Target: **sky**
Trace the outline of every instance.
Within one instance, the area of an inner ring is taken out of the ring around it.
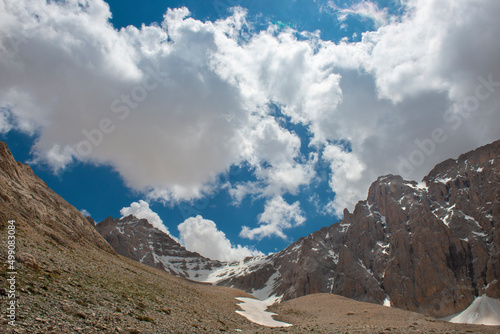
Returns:
[[[500,138],[500,21],[500,2],[495,0],[277,1],[213,0],[204,1],[0,0],[0,140],[7,142],[16,159],[29,164],[48,185],[86,215],[98,222],[109,216],[120,218],[130,214],[146,219],[190,249],[208,257],[227,260],[279,251],[299,238],[341,220],[345,208],[352,212],[357,201],[365,199],[370,184],[379,176],[393,173],[418,182],[438,163]]]

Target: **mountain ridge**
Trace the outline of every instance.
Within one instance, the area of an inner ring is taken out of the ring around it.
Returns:
[[[163,270],[180,277],[195,280],[202,280],[201,276],[206,277],[214,268],[223,266],[220,261],[212,260],[202,256],[199,253],[188,251],[169,235],[155,228],[145,219],[139,219],[131,215],[121,219],[109,217],[96,225],[96,229],[104,238],[119,254],[153,267]]]
[[[36,176],[31,168],[15,160],[6,144],[0,141],[0,241],[0,304],[0,333],[50,333],[54,334],[93,333],[180,333],[219,332],[239,330],[249,333],[262,329],[234,312],[238,309],[234,297],[245,297],[250,296],[240,290],[196,284],[142,264],[117,254],[98,232],[90,220],[86,219],[77,209],[48,187],[46,183]],[[15,259],[8,258],[7,235],[15,234],[15,248],[9,243],[9,250],[15,253]],[[12,305],[13,300],[16,307],[7,313],[7,304]]]
[[[79,211],[53,192],[29,167],[15,161],[8,150],[0,150],[0,234],[7,235],[6,222],[13,220],[16,228],[16,327],[10,326],[6,311],[0,314],[0,331],[7,333],[187,333],[212,332],[275,333],[276,329],[263,327],[249,322],[235,312],[238,308],[234,298],[250,296],[240,290],[194,283],[117,254],[97,232],[91,219],[84,220]],[[405,311],[356,301],[329,293],[325,294],[313,294],[274,305],[272,310],[280,315],[277,319],[294,324],[280,332],[295,333],[314,332],[321,333],[344,332],[376,333],[385,332],[455,333],[472,332],[496,333],[496,329],[485,326],[453,324]],[[280,287],[265,283],[277,281],[276,269],[270,259],[278,261],[278,253],[266,257],[247,258],[213,270],[211,280],[220,281],[235,277],[252,282],[253,286],[262,288],[254,291],[266,297]],[[6,252],[0,252],[0,300],[6,300],[7,266]],[[128,216],[129,224],[138,223],[149,230],[152,225]],[[314,248],[314,240],[304,236],[294,247],[307,243]],[[331,227],[326,227],[315,233],[325,237]],[[311,254],[318,251],[299,247],[296,250]],[[0,238],[0,248],[7,249],[6,238]],[[268,269],[266,275],[261,276],[263,266]],[[338,229],[349,229],[345,224]]]
[[[500,140],[461,155],[456,159],[449,159],[437,164],[421,182],[403,180],[401,176],[391,174],[380,177],[370,186],[366,200],[358,201],[352,213],[344,209],[344,217],[341,221],[299,239],[283,250],[266,257],[249,258],[216,267],[212,273],[200,275],[199,279],[225,286],[234,286],[262,298],[278,296],[286,300],[314,293],[334,293],[361,301],[385,304],[438,317],[454,314],[468,307],[477,296],[483,294],[500,299],[500,248],[500,159]]]

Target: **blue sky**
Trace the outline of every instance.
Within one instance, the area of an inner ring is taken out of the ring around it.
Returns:
[[[235,0],[197,1],[88,1],[42,2],[3,0],[0,6],[0,53],[0,139],[8,143],[16,159],[31,164],[37,174],[74,206],[91,214],[96,221],[131,213],[149,218],[156,226],[165,228],[190,249],[208,255],[214,243],[226,245],[226,252],[214,255],[222,260],[281,250],[295,240],[341,219],[344,207],[352,211],[356,202],[365,198],[369,184],[382,174],[401,174],[408,179],[420,180],[436,163],[499,138],[499,47],[495,40],[500,30],[496,17],[500,6],[492,0],[478,6],[469,0],[351,1],[241,1]]]

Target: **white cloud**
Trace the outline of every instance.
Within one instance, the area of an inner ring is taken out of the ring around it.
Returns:
[[[494,43],[500,34],[500,2],[492,0],[477,2],[469,0],[411,0],[400,2],[405,14],[396,20],[370,2],[360,2],[345,13],[369,17],[380,26],[378,30],[364,33],[361,42],[351,43],[344,41],[337,44],[321,40],[318,34],[301,34],[290,29],[278,31],[273,28],[239,38],[247,23],[241,9],[224,21],[202,22],[189,18],[187,9],[168,10],[161,26],[128,27],[117,31],[108,21],[111,14],[106,3],[101,0],[53,2],[22,0],[2,0],[0,6],[0,133],[15,129],[39,136],[33,149],[39,162],[48,162],[57,172],[75,160],[112,166],[132,189],[169,201],[198,198],[219,188],[217,177],[232,165],[249,165],[256,179],[251,182],[225,186],[238,204],[246,195],[263,196],[269,206],[287,193],[296,194],[315,179],[315,168],[320,157],[331,166],[330,185],[337,195],[329,208],[339,215],[344,205],[352,209],[356,201],[365,197],[368,185],[380,175],[399,172],[398,161],[409,158],[419,147],[416,142],[428,139],[437,127],[445,131],[447,140],[437,144],[408,177],[419,179],[436,163],[499,138],[500,87],[482,88],[481,93],[491,93],[472,113],[464,112],[463,103],[475,97],[480,78],[500,82],[499,43]],[[305,125],[312,155],[306,156],[300,151],[306,141],[288,128],[291,123]],[[349,142],[352,152],[333,147],[339,141]],[[253,237],[265,236],[264,226],[275,227],[269,219]],[[282,115],[273,113],[272,105],[279,106]]]
[[[91,216],[90,212],[85,209],[83,209],[79,211],[83,214],[81,215],[84,215],[86,217],[91,217]]]
[[[226,236],[224,232],[218,230],[216,225],[213,221],[205,219],[199,215],[195,217],[191,217],[187,219],[182,223],[177,226],[180,233],[180,238],[181,244],[191,251],[197,252],[203,256],[213,259],[224,261],[230,261],[239,260],[249,256],[263,255],[262,253],[240,245],[233,246]]]
[[[326,209],[332,213],[339,215],[345,208],[350,208],[360,199],[366,197],[366,193],[360,189],[366,189],[373,180],[367,180],[363,178],[366,167],[360,159],[355,153],[346,151],[337,146],[330,145],[325,148],[323,155],[323,159],[329,163],[331,172],[329,183],[331,188],[336,194],[334,200],[328,204]]]
[[[250,132],[246,138],[246,157],[247,161],[254,170],[257,181],[255,182],[251,181],[237,184],[233,187],[229,187],[229,192],[237,204],[240,203],[243,198],[247,195],[263,196],[269,198],[286,193],[296,194],[301,186],[308,185],[315,174],[314,166],[317,161],[317,155],[312,153],[306,158],[302,156],[300,152],[301,140],[298,135],[287,130],[280,126],[274,118],[267,117],[259,122]]]
[[[292,204],[288,204],[281,196],[275,196],[266,203],[264,211],[259,218],[260,226],[252,229],[246,226],[243,226],[239,236],[250,239],[256,239],[260,240],[266,237],[275,236],[284,239],[288,238],[284,233],[284,229],[289,229],[303,224],[306,220],[300,207],[300,203],[297,201]]]
[[[12,129],[12,126],[9,121],[9,113],[5,110],[1,109],[3,110],[0,110],[0,134],[4,134],[8,132]]]
[[[389,20],[387,9],[379,9],[377,4],[370,1],[362,1],[354,4],[349,8],[340,8],[332,1],[329,2],[330,7],[338,12],[337,17],[341,22],[346,20],[349,15],[355,15],[372,20],[376,28],[387,24]]]
[[[140,201],[131,203],[129,207],[124,207],[120,210],[120,214],[121,214],[123,218],[127,216],[132,215],[140,219],[146,219],[152,226],[165,233],[170,235],[170,233],[157,213],[150,209],[149,204],[143,200],[138,200]]]

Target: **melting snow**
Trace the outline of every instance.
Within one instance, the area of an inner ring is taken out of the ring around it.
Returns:
[[[423,190],[428,190],[428,187],[427,187],[425,182],[420,182],[415,185],[411,183],[407,183],[406,185],[409,185],[407,186],[414,188],[412,189]]]
[[[482,231],[482,228],[480,224],[476,221],[474,217],[464,214],[465,219],[473,221]]]
[[[343,233],[347,232],[350,226],[350,223],[346,224],[340,224],[340,225],[342,228],[343,229],[339,232]]]
[[[427,187],[425,182],[419,182],[416,187],[418,188],[416,189],[427,190],[428,190],[428,187]]]
[[[278,321],[273,319],[272,316],[277,314],[270,312],[266,311],[268,307],[276,302],[280,298],[273,296],[265,300],[260,300],[251,298],[239,297],[235,298],[243,303],[238,304],[242,309],[243,311],[237,311],[235,312],[245,317],[249,320],[253,322],[264,326],[271,327],[289,327],[293,325],[288,323]]]
[[[366,271],[373,277],[374,277],[373,272],[365,266],[361,259],[358,259],[358,261],[362,268]]]
[[[442,178],[438,178],[434,180],[437,182],[441,182],[440,183],[446,184],[453,179],[450,177],[448,177],[443,179]]]
[[[251,294],[255,297],[261,300],[265,300],[269,299],[281,275],[280,276],[279,267],[269,278],[264,287],[258,290],[254,290]],[[282,298],[280,297],[275,297],[275,299],[273,303],[278,301]]]
[[[454,323],[458,323],[477,324],[499,326],[500,324],[500,300],[498,299],[488,297],[483,295],[484,296],[477,297],[469,307],[460,313],[443,319]]]
[[[487,234],[486,234],[482,232],[478,232],[472,231],[472,233],[476,236],[483,237],[487,237]]]
[[[334,287],[335,279],[336,278],[332,277],[328,279],[329,283],[328,282],[327,289],[331,290],[330,291],[330,293],[334,293],[333,292]]]
[[[332,250],[329,250],[328,252],[332,259],[335,264],[338,264],[339,260],[339,255]]]
[[[239,277],[264,266],[271,261],[265,256],[259,256],[248,259],[245,259],[237,261],[232,262],[216,270],[209,273],[208,277],[203,281],[215,284],[220,281],[232,277]]]
[[[380,241],[379,242],[378,240],[377,245],[382,248],[382,253],[386,255],[388,254],[387,249],[388,247],[389,249],[390,244],[388,243],[385,244]]]

